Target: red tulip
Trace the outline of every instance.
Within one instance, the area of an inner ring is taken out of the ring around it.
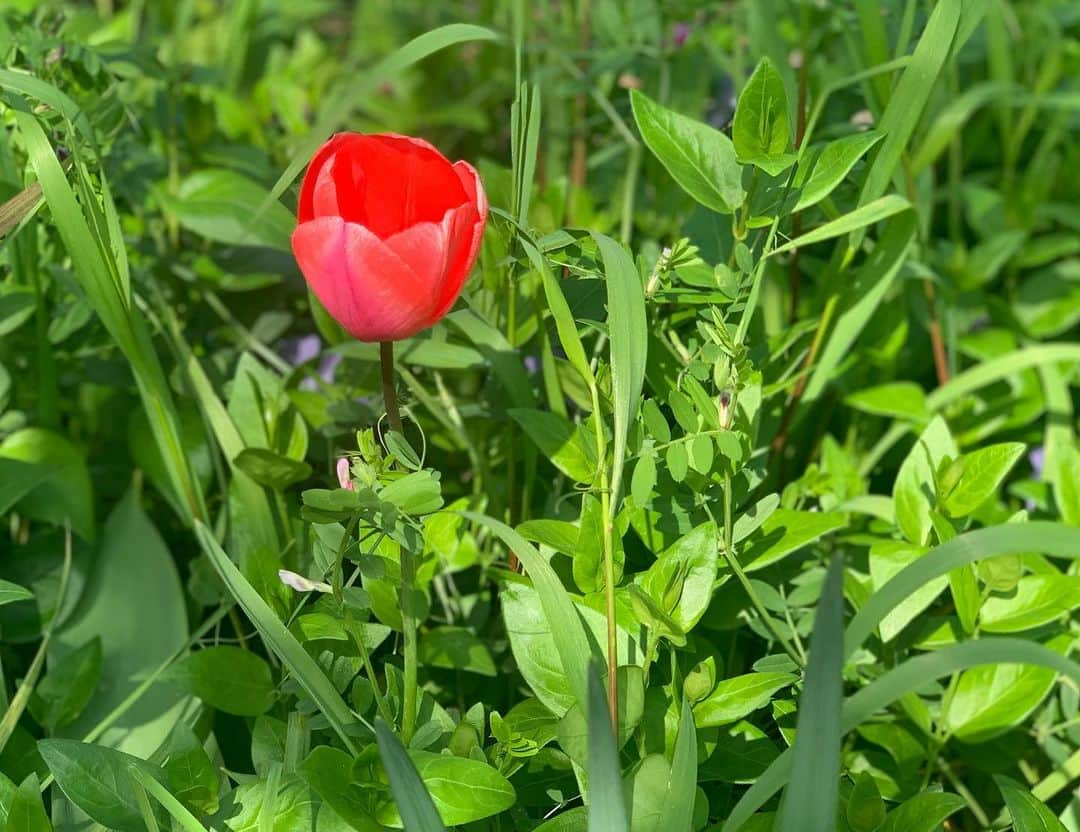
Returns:
[[[400,340],[436,324],[453,306],[478,254],[488,212],[488,203],[477,171],[463,160],[452,164],[427,141],[393,134],[370,135],[343,133],[334,136],[316,152],[303,179],[298,208],[298,226],[292,236],[292,249],[306,281],[332,317],[357,339],[370,342]]]

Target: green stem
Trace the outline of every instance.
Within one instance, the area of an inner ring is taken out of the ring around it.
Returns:
[[[805,666],[805,661],[775,625],[742,568],[735,554],[733,545],[732,490],[730,474],[724,477],[724,520],[722,552],[729,567],[739,581],[767,630],[795,663],[799,667]]]

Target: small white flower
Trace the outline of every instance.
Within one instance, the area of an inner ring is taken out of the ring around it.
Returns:
[[[283,569],[278,571],[278,576],[283,584],[298,592],[308,592],[317,591],[325,593],[331,592],[331,586],[322,582],[316,582],[294,572]]]

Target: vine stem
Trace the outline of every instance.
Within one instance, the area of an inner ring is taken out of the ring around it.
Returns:
[[[404,546],[400,546],[401,583],[401,608],[404,644],[403,699],[401,734],[403,743],[408,746],[412,738],[415,726],[418,678],[417,622],[413,610],[413,587],[415,583],[415,564],[411,552]],[[402,433],[402,424],[396,398],[393,360],[393,341],[382,341],[380,347],[381,383],[387,415],[392,430]]]

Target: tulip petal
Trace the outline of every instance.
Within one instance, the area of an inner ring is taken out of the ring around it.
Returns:
[[[319,148],[309,164],[307,171],[302,182],[298,205],[298,221],[302,223],[307,222],[319,216],[337,214],[336,210],[321,213],[316,211],[315,202],[315,192],[320,183],[324,169],[339,151],[352,140],[353,134],[342,133],[334,136]]]
[[[432,317],[432,322],[441,319],[454,304],[471,271],[479,252],[489,210],[488,202],[479,176],[474,168],[466,162],[460,160],[453,167],[472,202],[448,216],[443,223],[452,222],[446,233],[449,242],[446,275],[439,289],[439,300]]]
[[[454,237],[449,235],[446,223],[423,222],[411,226],[387,238],[384,243],[400,257],[426,286],[426,300],[425,313],[429,313],[435,308],[446,273],[448,262],[448,242],[453,243]]]
[[[398,340],[409,337],[426,326],[432,304],[432,288],[417,276],[405,261],[367,228],[335,217],[322,217],[300,225],[293,233],[292,247],[300,268],[312,290],[333,317],[352,335],[362,341]]]

